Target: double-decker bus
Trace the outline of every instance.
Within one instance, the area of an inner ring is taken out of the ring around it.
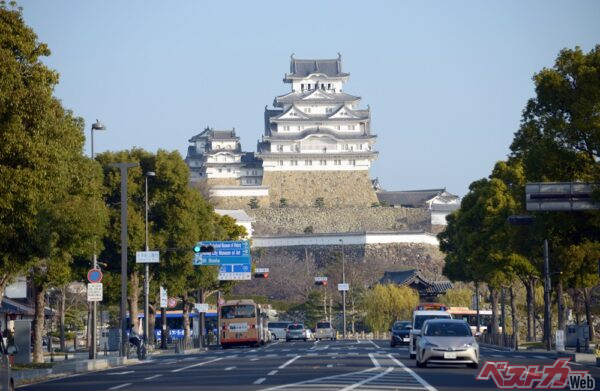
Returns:
[[[219,307],[219,322],[221,330],[220,341],[223,348],[228,348],[232,346],[247,345],[256,347],[269,341],[268,318],[265,312],[261,307],[252,300],[229,300]]]
[[[454,319],[462,319],[468,323],[474,335],[476,334],[477,330],[477,311],[466,307],[450,307],[448,311]],[[479,310],[479,329],[482,333],[487,330],[487,325],[491,322],[492,310]]]

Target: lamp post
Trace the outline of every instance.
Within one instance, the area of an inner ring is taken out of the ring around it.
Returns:
[[[124,162],[120,163],[113,163],[109,166],[120,169],[121,177],[121,300],[120,305],[121,339],[121,356],[125,357],[127,353],[127,321],[126,317],[127,295],[127,250],[128,246],[127,217],[128,213],[127,204],[127,184],[128,168],[138,167],[139,163],[131,163]]]
[[[91,338],[89,350],[89,359],[95,359],[97,351],[97,302],[93,300],[91,307],[91,327],[90,334]],[[95,123],[92,124],[90,132],[91,132],[91,158],[93,161],[95,157],[94,152],[94,131],[102,131],[106,130],[106,126],[97,119]],[[97,262],[96,245],[95,238],[93,241],[93,249],[92,268],[96,269],[98,265]]]
[[[346,290],[342,290],[343,302],[343,338],[346,339],[347,328],[346,321]],[[344,247],[344,243],[342,239],[340,239],[342,254],[342,283],[345,284],[345,262]]]
[[[149,264],[145,262],[144,267],[144,340],[148,343],[150,334],[149,333]],[[149,251],[148,236],[148,178],[156,176],[155,172],[150,171],[145,173],[145,251]]]

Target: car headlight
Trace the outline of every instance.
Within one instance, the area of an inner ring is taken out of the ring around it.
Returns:
[[[475,348],[477,347],[476,343],[466,343],[462,345],[462,348]]]

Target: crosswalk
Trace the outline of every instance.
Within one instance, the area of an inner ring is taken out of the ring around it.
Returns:
[[[297,391],[301,390],[328,391],[339,390],[343,391],[354,390],[388,391],[389,390],[422,390],[433,391],[437,390],[391,355],[370,354],[370,357],[375,365],[373,368],[337,375],[327,376],[309,380],[266,388],[260,391],[269,391],[282,390]]]

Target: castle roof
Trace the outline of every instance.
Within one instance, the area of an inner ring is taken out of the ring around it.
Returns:
[[[313,90],[307,90],[299,92],[291,92],[287,94],[276,97],[273,104],[276,108],[286,104],[290,104],[299,102],[308,103],[341,103],[358,101],[362,98],[342,92],[335,93],[324,90],[315,89]]]
[[[285,75],[285,80],[288,81],[294,79],[300,79],[305,78],[312,74],[322,74],[328,77],[336,78],[349,76],[349,74],[342,72],[341,56],[339,54],[337,59],[297,59],[292,56],[290,62],[290,73]]]
[[[377,196],[380,203],[384,203],[391,205],[409,207],[417,208],[422,207],[426,204],[426,202],[444,193],[446,189],[431,189],[427,190],[420,190],[398,191],[381,191],[377,192]]]
[[[421,297],[425,297],[436,296],[445,293],[448,289],[452,288],[452,283],[449,281],[430,281],[423,276],[420,270],[416,269],[409,270],[389,272],[385,272],[379,283],[386,284],[392,283],[401,286],[409,286],[418,290]]]
[[[235,133],[235,127],[230,130],[216,130],[212,128],[206,127],[202,132],[192,137],[188,142],[194,142],[201,139],[207,138],[210,140],[235,140],[235,141],[239,140]]]
[[[318,120],[326,120],[339,121],[350,120],[354,121],[359,120],[365,120],[369,119],[369,109],[362,109],[354,110],[345,105],[340,106],[335,112],[322,114],[306,113],[295,105],[293,104],[285,111],[272,111],[268,114],[272,117],[269,117],[272,122],[283,121],[295,121]],[[295,118],[287,114],[294,113]],[[344,116],[339,114],[344,110]]]
[[[372,139],[376,138],[376,135],[354,132],[347,132],[335,131],[326,127],[311,127],[301,132],[293,132],[295,133],[287,132],[285,133],[273,132],[268,136],[263,137],[264,140],[296,140],[305,138],[311,135],[328,135],[338,140]]]

